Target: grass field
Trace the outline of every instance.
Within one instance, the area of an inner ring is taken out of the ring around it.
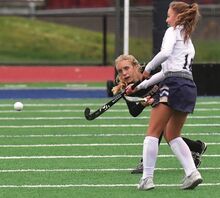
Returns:
[[[5,47],[0,48],[0,64],[27,65],[31,64],[42,65],[55,65],[59,64],[70,65],[76,65],[80,64],[85,65],[103,65],[103,37],[102,32],[97,32],[73,26],[69,26],[62,24],[48,22],[36,19],[31,19],[22,17],[2,16],[0,18],[0,25],[1,29],[0,34],[0,44]],[[194,63],[220,63],[220,58],[219,54],[220,48],[220,40],[217,33],[218,29],[216,23],[216,31],[210,30],[213,34],[205,34],[209,28],[207,23],[205,28],[198,29],[199,34],[195,33],[193,36],[193,40],[196,50],[196,55]],[[129,46],[131,55],[132,53],[141,63],[148,62],[152,56],[153,43],[151,38],[146,36],[146,38],[132,37],[131,35]],[[115,58],[115,34],[107,31],[107,64],[112,65]],[[140,31],[136,26],[130,28]],[[204,37],[199,37],[198,35],[202,35],[204,31]],[[148,28],[152,29],[153,27],[149,26]]]
[[[13,111],[14,100],[0,100],[0,197],[6,198],[11,197],[22,198],[39,197],[43,198],[54,197],[94,197],[98,198],[117,197],[135,198],[142,197],[164,198],[169,197],[191,197],[196,198],[219,197],[220,191],[220,102],[220,97],[204,97],[198,99],[195,112],[189,118],[183,130],[183,136],[196,140],[200,139],[208,143],[208,148],[203,158],[200,171],[204,179],[203,185],[192,191],[183,191],[178,188],[184,173],[177,160],[173,156],[168,146],[163,142],[160,147],[155,176],[156,189],[148,192],[138,191],[136,187],[141,175],[130,175],[130,170],[136,166],[141,156],[143,139],[149,117],[149,107],[137,118],[131,118],[124,102],[120,101],[98,119],[93,121],[88,121],[84,119],[83,111],[88,105],[93,111],[111,99],[85,99],[51,100],[21,100],[24,104],[24,110],[20,112]]]

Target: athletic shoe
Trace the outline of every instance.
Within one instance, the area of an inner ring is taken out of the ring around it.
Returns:
[[[201,162],[201,158],[204,153],[205,152],[207,148],[207,144],[199,140],[195,141],[201,144],[201,151],[199,152],[191,152],[192,154],[193,159],[196,167],[198,168],[200,166]]]
[[[181,187],[181,189],[185,190],[188,189],[193,189],[201,183],[202,183],[203,179],[202,179],[201,175],[198,170],[196,170],[192,172],[191,175],[188,176],[184,178],[183,183]]]
[[[131,174],[138,174],[143,173],[143,164],[142,159],[141,161],[135,169],[131,171]]]
[[[155,188],[155,186],[153,182],[153,178],[152,177],[149,177],[142,179],[142,177],[137,187],[139,190],[150,190]]]
[[[205,152],[207,148],[207,144],[206,143],[199,140],[195,141],[201,144],[201,150],[200,155],[204,154],[204,152]]]
[[[200,165],[201,163],[201,158],[199,153],[197,152],[192,152],[194,151],[191,152],[194,163],[197,169]]]

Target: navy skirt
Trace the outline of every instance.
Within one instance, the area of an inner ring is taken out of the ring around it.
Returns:
[[[160,94],[160,102],[165,103],[173,109],[179,111],[183,112],[192,113],[194,109],[196,102],[197,92],[197,88],[195,84],[192,80],[180,77],[169,77],[165,79],[165,80],[161,82],[159,96]]]

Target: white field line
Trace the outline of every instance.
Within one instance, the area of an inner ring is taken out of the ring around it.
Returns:
[[[121,143],[123,144],[115,143],[93,143],[91,144],[38,144],[32,145],[34,144],[26,145],[0,145],[0,148],[21,148],[25,147],[29,148],[34,147],[99,147],[116,146],[140,146],[144,144],[140,143]]]
[[[110,169],[104,168],[106,169],[4,169],[0,170],[0,173],[13,173],[30,172],[125,172],[133,170],[133,168],[108,168]],[[156,171],[176,171],[183,170],[183,168],[156,168]],[[202,168],[199,168],[199,170],[211,170],[209,171],[216,170],[220,170],[220,167],[206,167]]]
[[[13,160],[30,159],[88,159],[97,158],[95,159],[102,158],[139,158],[143,155],[94,155],[80,156],[76,155],[78,156],[73,155],[69,156],[60,156],[56,155],[58,156],[0,156],[0,160],[9,160],[13,159]],[[220,157],[220,155],[218,154],[215,154],[211,155],[203,155],[203,157],[207,157],[214,158]],[[174,155],[158,155],[159,158],[166,158],[175,157]]]
[[[25,106],[24,109],[22,112],[25,113],[55,113],[70,112],[75,113],[82,113],[84,112],[84,108],[83,110],[81,109],[82,110],[75,109],[69,110],[71,109],[62,109],[58,110],[54,109],[43,110],[39,109],[35,110],[29,110],[25,109]],[[208,111],[220,111],[220,108],[196,108],[194,112],[196,113],[198,110],[198,112],[205,111],[205,112]],[[127,112],[128,114],[128,110],[126,109],[110,109],[109,108],[108,113],[116,113]],[[16,111],[14,110],[0,110],[0,113],[16,113]],[[150,108],[143,110],[148,112],[152,109]],[[90,110],[92,111],[96,110],[95,108],[94,110]]]
[[[75,124],[77,125],[16,125],[4,126],[0,126],[0,128],[117,128],[132,127],[136,127],[134,128],[141,127],[148,127],[148,124],[113,124],[89,124],[85,125],[83,124],[79,125]],[[184,127],[220,127],[220,124],[206,124],[199,123],[195,124],[185,124]]]
[[[82,110],[75,109],[69,110],[71,109],[58,109],[60,110],[53,109],[43,110],[39,109],[35,110],[26,110],[24,107],[24,111],[23,109],[22,113],[34,113],[32,112],[37,113],[63,113],[61,112],[68,113],[70,112],[75,113],[82,113],[85,111],[81,109]],[[109,109],[108,112],[128,112],[128,110],[127,109],[123,109],[119,110]],[[15,113],[19,113],[21,112],[17,112],[14,110],[0,110],[0,113],[11,113],[11,112]],[[150,111],[148,108],[147,111]],[[220,108],[219,109],[220,111]]]
[[[20,145],[0,145],[0,148],[24,148],[41,147],[100,147],[117,146],[141,146],[144,144],[142,143],[94,143],[90,144],[38,144]],[[220,145],[220,143],[219,142],[215,143],[214,142],[208,143],[207,142],[205,143],[209,146],[213,145],[212,146]],[[160,146],[164,146],[168,144],[165,143],[161,143]]]
[[[120,136],[124,137],[131,136],[143,136],[144,138],[144,133],[131,134],[127,133],[124,133],[120,134],[39,134],[21,135],[0,135],[0,138],[40,138],[44,137],[44,138],[48,137],[49,138],[53,137],[57,138],[70,137],[109,137]],[[184,133],[181,135],[186,136],[219,136],[220,134],[220,132],[205,132],[203,133]]]
[[[85,117],[83,116],[74,116],[70,117],[0,117],[0,120],[85,120]],[[125,116],[127,117],[122,116],[118,117],[114,116],[116,117],[99,117],[96,119],[103,120],[132,120],[132,118],[131,116]],[[189,119],[219,119],[220,117],[220,116],[216,116],[212,115],[214,116],[188,116]],[[133,119],[138,120],[149,119],[149,116],[139,116],[141,117],[137,117],[133,118]]]
[[[101,106],[105,104],[106,101],[106,103],[111,100],[110,98],[102,101],[104,102],[102,103],[74,103],[74,101],[73,99],[73,103],[67,103],[69,104],[64,103],[50,104],[52,103],[45,104],[47,103],[29,103],[24,103],[25,106],[30,107],[69,107],[67,106],[74,107],[79,107],[86,106],[84,107],[93,106]],[[214,104],[219,105],[220,103],[220,101],[209,101],[205,102],[196,102],[196,105],[212,105]],[[0,107],[11,107],[14,105],[12,104],[0,104]],[[121,106],[125,106],[125,102],[119,102],[116,104],[114,105]]]
[[[106,188],[123,187],[135,187],[138,185],[136,184],[62,184],[58,185],[46,184],[40,184],[36,185],[0,185],[0,188],[79,188],[77,187],[82,188],[82,187],[89,188]],[[158,187],[180,187],[180,184],[155,184],[157,188]],[[213,186],[220,186],[220,183],[203,183],[199,185],[200,187]]]
[[[62,112],[67,113],[71,112],[72,113],[81,113],[85,111],[83,110],[79,110],[75,109],[69,110],[71,109],[63,109],[57,110],[55,109],[41,110],[42,109],[38,110],[40,109],[34,110],[29,110],[25,109],[21,112],[23,113],[58,113]],[[21,113],[19,112],[14,111],[16,110],[0,110],[0,113]],[[112,112],[119,112],[119,110],[108,110],[109,113],[109,111]],[[128,112],[128,110],[124,110],[126,109],[122,110],[122,112]]]
[[[105,101],[102,103],[73,103],[75,102],[71,103],[67,104],[68,103],[59,103],[55,104],[54,102],[54,104],[48,103],[49,104],[43,103],[39,103],[35,104],[31,103],[33,104],[24,103],[24,106],[29,107],[81,107],[96,106],[94,107],[98,106],[102,106],[105,102]],[[0,107],[13,107],[13,104],[0,104]],[[120,103],[120,102],[114,105],[121,106],[121,105],[125,106],[125,103]]]

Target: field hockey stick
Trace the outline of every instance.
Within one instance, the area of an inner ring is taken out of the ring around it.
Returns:
[[[102,114],[106,111],[118,101],[123,97],[126,91],[125,89],[124,91],[118,94],[111,100],[109,102],[105,104],[97,110],[94,112],[92,114],[90,108],[87,107],[84,111],[84,115],[87,120],[93,120],[100,116]],[[137,82],[132,85],[132,89],[134,89],[137,85],[141,83],[141,81],[139,81]]]
[[[124,96],[127,101],[132,102],[146,102],[149,100],[145,97],[136,97],[128,96]],[[152,96],[157,92],[159,88],[158,85],[154,85],[153,88],[152,88],[147,92],[146,96]]]
[[[127,101],[132,102],[147,102],[148,101],[147,98],[137,97],[128,96],[124,96]]]

